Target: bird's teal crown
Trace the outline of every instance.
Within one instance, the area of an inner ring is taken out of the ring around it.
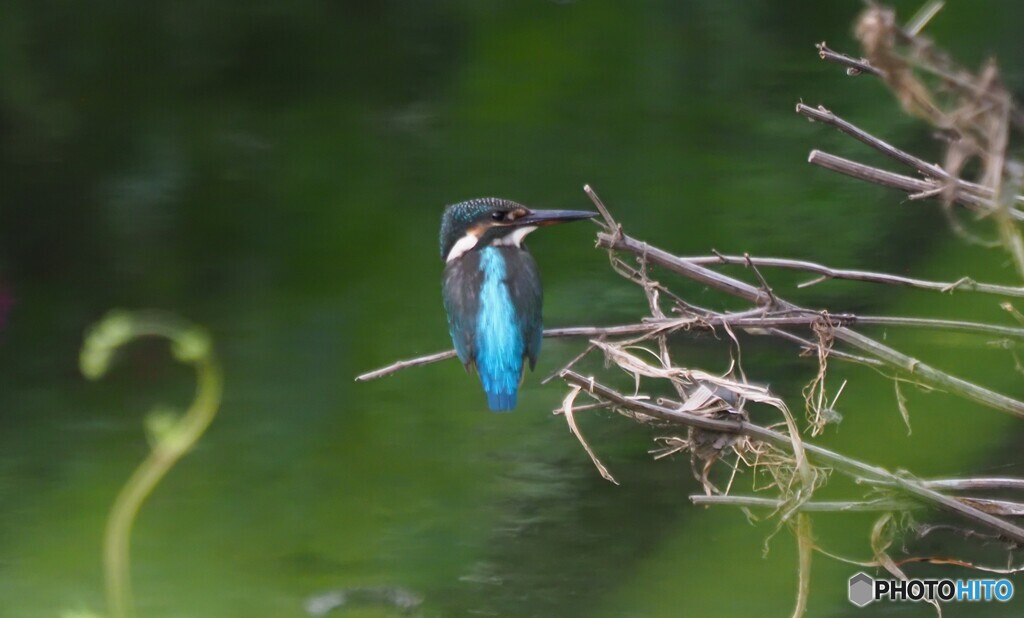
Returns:
[[[440,231],[440,242],[441,256],[444,260],[456,242],[466,234],[468,229],[471,225],[489,220],[493,212],[512,210],[525,207],[513,201],[494,197],[485,197],[472,199],[447,206],[442,217],[442,223]]]

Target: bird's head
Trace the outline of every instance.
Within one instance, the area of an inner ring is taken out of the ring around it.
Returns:
[[[441,256],[448,262],[454,261],[469,251],[492,245],[521,246],[524,238],[539,227],[595,217],[597,213],[586,211],[564,210],[532,210],[516,202],[497,198],[477,198],[448,206],[443,214],[440,234]]]

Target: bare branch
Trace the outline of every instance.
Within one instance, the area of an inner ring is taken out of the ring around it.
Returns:
[[[808,456],[856,478],[870,478],[890,483],[914,498],[931,504],[936,507],[994,530],[1005,537],[1018,542],[1024,542],[1024,529],[956,499],[924,486],[912,479],[899,476],[884,469],[861,462],[803,440],[802,447]],[[566,382],[579,386],[595,397],[609,401],[619,407],[662,420],[711,431],[744,435],[787,451],[792,448],[791,436],[745,421],[716,419],[658,405],[645,400],[628,397],[592,379],[569,370],[562,373],[562,377]]]
[[[900,500],[888,498],[857,501],[808,501],[801,504],[798,509],[805,512],[884,512],[917,509],[922,507],[921,503],[909,500]],[[722,505],[759,508],[780,509],[787,505],[785,500],[753,496],[715,495],[694,494],[688,497],[694,505],[714,506]]]
[[[814,108],[799,102],[796,107],[796,112],[814,121],[830,125],[851,136],[885,155],[918,171],[927,177],[948,179],[949,175],[938,165],[929,163],[896,147],[891,145],[837,116],[829,110],[822,106]]]
[[[882,369],[888,365],[877,359],[852,354],[834,349],[830,351],[830,357],[871,367],[877,369]],[[801,345],[805,353],[811,354],[816,350],[817,344],[811,340],[805,339],[787,331],[779,329],[768,329],[765,333],[775,336],[794,342]]]
[[[913,200],[915,196],[932,197],[941,194],[945,187],[935,179],[923,180],[891,172],[863,164],[815,149],[809,154],[808,163],[867,182],[901,190],[910,194]],[[980,214],[986,214],[994,210],[991,201],[973,193],[957,189],[952,200]],[[1024,221],[1024,212],[1014,209],[1009,212],[1009,216],[1015,221]]]
[[[937,193],[941,193],[947,183],[953,183],[962,190],[971,192],[988,200],[993,200],[996,196],[992,189],[979,184],[963,180],[952,176],[938,164],[929,163],[886,142],[836,115],[822,106],[814,108],[798,102],[796,112],[814,121],[830,125],[887,156],[917,171],[928,178],[941,180],[945,183],[937,189]],[[1024,196],[1018,195],[1015,198],[1016,203],[1024,203]]]
[[[583,189],[600,213],[605,223],[607,228],[610,232],[615,230],[619,227],[602,201],[588,184],[585,184]]]
[[[745,265],[748,260],[758,267],[777,268],[803,271],[822,275],[824,279],[841,279],[894,285],[941,292],[968,291],[1011,297],[1024,297],[1024,287],[1010,286],[977,282],[970,278],[965,277],[955,282],[943,282],[924,280],[885,273],[848,269],[839,269],[808,261],[782,258],[725,255],[716,252],[714,256],[679,257],[696,264],[703,265],[728,264]]]
[[[456,357],[457,355],[454,349],[409,359],[397,361],[387,366],[360,375],[355,378],[355,382],[364,382],[384,377],[406,368],[434,363]]]
[[[835,328],[835,337],[885,362],[900,371],[914,375],[929,384],[984,404],[990,407],[1024,418],[1024,402],[1003,395],[939,370],[879,342],[845,327]],[[695,264],[625,235],[612,236],[602,233],[598,233],[598,245],[607,248],[621,249],[645,258],[671,271],[752,303],[757,303],[761,293],[759,289],[751,285]],[[808,311],[778,297],[779,308],[796,311]]]
[[[791,326],[810,326],[820,319],[820,313],[809,311],[784,311],[779,314],[746,315],[742,314],[712,314],[704,316],[669,319],[654,319],[639,323],[604,327],[583,326],[548,329],[543,334],[544,338],[594,337],[667,334],[682,330],[705,330],[723,326],[753,331]],[[1003,336],[1016,339],[1024,339],[1024,327],[1012,327],[965,321],[891,316],[860,316],[852,314],[834,314],[829,317],[836,325],[870,325],[921,328]],[[404,369],[438,362],[457,357],[454,349],[399,361],[384,367],[358,375],[354,381],[363,382],[382,378]]]
[[[985,512],[997,515],[1021,517],[1019,516],[1024,516],[1024,504],[1003,500],[984,498],[958,497],[962,503],[971,505]]]
[[[576,397],[582,390],[582,387],[576,386],[571,389],[564,399],[561,409],[556,411],[556,413],[561,413],[565,418],[571,433],[575,436],[591,459],[592,462],[599,472],[602,477],[615,485],[619,485],[618,482],[607,468],[600,460],[580,431],[574,417],[574,408],[573,404]]]
[[[939,490],[969,491],[982,490],[1013,490],[1024,491],[1024,479],[1008,477],[977,477],[973,478],[962,478],[919,480],[922,485],[929,488]],[[861,479],[860,482],[872,484],[886,484],[873,479]]]
[[[874,75],[879,77],[883,75],[882,71],[874,67],[865,59],[856,59],[850,56],[831,50],[823,40],[822,42],[815,45],[821,59],[846,66],[848,75],[853,76],[859,75],[863,73]]]
[[[854,324],[884,326],[896,326],[938,329],[982,334],[1001,335],[1014,338],[1024,338],[1024,328],[1003,326],[958,320],[948,320],[924,318],[915,318],[896,316],[864,316],[860,317],[851,315],[848,324]],[[841,313],[839,318],[841,322],[843,317]]]

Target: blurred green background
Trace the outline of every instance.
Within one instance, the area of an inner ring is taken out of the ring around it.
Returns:
[[[57,616],[63,609],[103,609],[100,546],[107,506],[147,448],[141,420],[155,403],[185,405],[194,383],[158,343],[133,345],[104,382],[87,383],[76,370],[83,330],[112,307],[168,309],[209,327],[224,363],[227,390],[219,419],[143,508],[133,541],[134,584],[141,616],[304,616],[303,599],[326,590],[385,584],[413,591],[425,616],[572,616],[789,615],[796,585],[793,539],[783,532],[762,552],[774,523],[750,525],[738,510],[693,508],[686,497],[697,490],[686,456],[654,463],[647,453],[653,433],[601,411],[581,417],[581,425],[622,486],[601,480],[560,417],[551,416],[565,389],[539,380],[579,351],[581,342],[549,341],[513,415],[488,414],[477,382],[453,362],[412,369],[375,383],[354,384],[356,373],[449,346],[439,290],[438,222],[444,203],[493,194],[540,207],[587,208],[581,185],[591,182],[631,234],[679,253],[750,252],[937,278],[1016,282],[1003,253],[966,247],[951,234],[935,206],[814,169],[804,162],[811,147],[889,166],[866,148],[792,113],[798,99],[828,108],[925,158],[939,153],[927,127],[903,115],[881,83],[818,61],[814,42],[856,52],[850,32],[860,2],[525,2],[132,1],[0,0],[0,313],[0,608],[0,617]],[[1021,427],[1003,415],[950,397],[907,389],[914,435],[906,436],[890,383],[869,371],[835,366],[832,386],[851,378],[839,407],[846,420],[822,442],[865,460],[926,475],[1019,472]],[[646,307],[637,289],[612,273],[587,223],[530,237],[545,279],[547,326],[633,321]],[[1023,3],[953,0],[927,30],[969,67],[996,54],[1012,91],[1024,90]],[[786,293],[792,300],[838,310],[1006,321],[996,299],[933,295],[834,283]],[[943,368],[1020,398],[1024,391],[1010,359],[975,337],[889,332],[888,341]],[[746,371],[800,408],[800,389],[816,368],[785,345],[752,340],[745,350]],[[852,615],[845,582],[858,568],[815,556],[809,615]],[[819,515],[814,529],[824,547],[866,561],[871,518]],[[717,372],[726,366],[721,342],[680,338],[680,361]],[[1021,604],[950,607],[947,615],[1020,615]],[[699,304],[719,305],[716,295],[681,282],[675,287]],[[391,615],[391,608],[363,607],[350,615]],[[927,608],[887,606],[888,611],[930,616]],[[768,273],[781,292],[797,278]],[[942,555],[950,538],[937,535],[931,550]],[[905,19],[919,4],[897,3]]]

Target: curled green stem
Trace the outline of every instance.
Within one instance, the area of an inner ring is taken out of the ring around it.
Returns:
[[[213,352],[209,337],[204,331],[185,321],[167,314],[152,312],[112,312],[88,333],[81,354],[80,362],[82,373],[91,379],[98,379],[107,372],[113,352],[137,338],[154,336],[169,339],[173,356],[179,361],[193,366],[197,376],[196,394],[187,411],[176,422],[158,428],[156,423],[151,424],[152,451],[131,476],[117,496],[107,521],[104,540],[104,571],[107,603],[112,618],[130,618],[134,616],[134,605],[130,577],[130,538],[135,518],[145,500],[176,462],[193,447],[214,418],[220,405],[223,384],[221,370]]]

